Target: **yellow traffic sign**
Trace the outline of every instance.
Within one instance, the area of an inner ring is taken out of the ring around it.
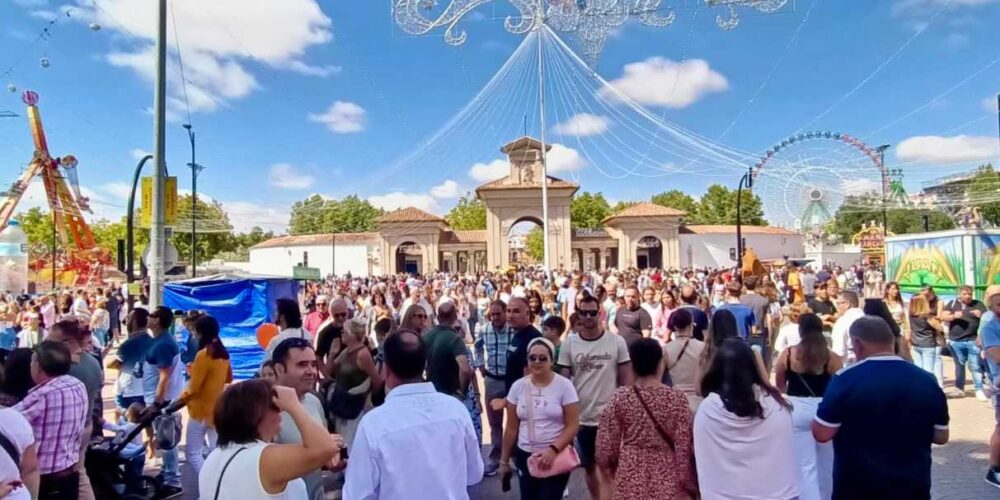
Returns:
[[[165,226],[176,226],[178,220],[177,185],[177,177],[166,177],[164,197],[165,203]],[[142,177],[141,194],[140,227],[151,227],[152,221],[152,208],[153,196],[152,192],[153,180],[152,176]]]

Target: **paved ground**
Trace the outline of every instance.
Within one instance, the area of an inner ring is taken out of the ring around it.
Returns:
[[[949,500],[980,500],[993,498],[1000,499],[1000,490],[985,484],[984,478],[989,459],[988,440],[994,425],[993,411],[988,404],[977,401],[970,390],[967,397],[949,399],[951,419],[951,439],[947,445],[935,448],[933,454],[933,480],[932,495],[934,499]],[[492,477],[471,488],[470,497],[475,500],[509,499],[516,498],[517,486],[515,478],[512,493],[502,493],[499,477]],[[586,499],[587,493],[582,471],[577,469],[572,475],[569,488],[569,499]],[[104,400],[107,418],[111,418],[114,405],[113,394],[113,383],[115,372],[108,370],[106,384],[104,388]],[[946,387],[951,387],[954,373],[950,358],[945,358]],[[186,493],[195,490],[193,478],[187,474],[185,478]],[[489,438],[489,431],[487,427],[484,431],[487,442]],[[327,498],[338,498],[335,494]],[[488,425],[484,417],[484,427]]]

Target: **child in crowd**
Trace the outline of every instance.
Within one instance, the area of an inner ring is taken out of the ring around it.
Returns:
[[[542,322],[542,332],[544,337],[552,343],[555,348],[553,355],[553,366],[558,358],[559,353],[563,336],[566,330],[566,323],[560,316],[550,316]],[[576,318],[576,313],[571,314],[571,318]]]
[[[127,491],[136,491],[140,486],[140,482],[145,464],[145,446],[142,433],[137,433],[135,437],[120,451],[119,455],[125,463],[124,475]],[[103,430],[115,432],[115,436],[112,442],[115,446],[119,445],[131,432],[137,428],[145,406],[143,403],[135,402],[130,405],[119,422],[115,423],[105,420],[103,424]]]
[[[265,360],[262,364],[258,372],[257,377],[271,382],[275,382],[276,378],[276,374],[274,368],[274,362],[271,360]]]

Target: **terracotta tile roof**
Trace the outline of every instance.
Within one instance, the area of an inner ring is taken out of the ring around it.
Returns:
[[[262,242],[252,247],[254,249],[295,246],[311,246],[328,245],[332,244],[334,235],[330,233],[322,233],[324,234],[292,235],[281,236]],[[367,232],[363,233],[336,233],[336,244],[357,243],[366,243],[373,242],[378,238],[378,234],[374,232]]]
[[[606,230],[598,228],[574,228],[571,237],[579,239],[597,239],[612,238]]]
[[[735,234],[736,230],[736,225],[686,225],[681,227],[680,233],[685,234]],[[743,225],[740,230],[745,234],[761,234],[784,235],[795,235],[799,234],[794,231],[779,227],[771,226],[755,226]]]
[[[440,241],[441,244],[476,243],[486,243],[487,237],[487,232],[484,230],[447,230],[441,232]]]
[[[602,222],[606,223],[610,220],[618,218],[641,218],[671,216],[683,216],[688,214],[683,211],[666,207],[649,202],[643,202],[632,205],[625,209],[617,213],[605,218]]]
[[[382,223],[405,222],[444,222],[445,219],[433,214],[424,211],[414,207],[406,207],[390,212],[384,214],[377,218],[377,222]]]
[[[475,191],[499,190],[536,189],[542,187],[540,182],[523,183],[519,184],[510,182],[507,176],[505,176],[477,187]],[[548,188],[579,188],[579,184],[548,176],[549,181]]]

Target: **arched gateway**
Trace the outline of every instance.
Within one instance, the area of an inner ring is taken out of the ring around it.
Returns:
[[[465,272],[505,269],[510,265],[509,235],[512,225],[525,220],[539,221],[543,220],[542,207],[541,142],[529,137],[521,137],[500,149],[508,157],[509,171],[507,175],[475,188],[476,195],[486,205],[487,219],[485,231],[456,231],[449,229],[445,219],[412,207],[389,212],[379,218],[379,254],[392,258],[383,260],[390,268],[382,270],[391,273],[411,271],[415,268],[422,272],[441,270]],[[605,219],[601,229],[572,229],[569,203],[580,185],[548,176],[549,268],[588,270],[642,265],[667,268],[680,266],[678,231],[684,212],[649,203],[639,203]],[[654,239],[660,247],[650,246]]]

